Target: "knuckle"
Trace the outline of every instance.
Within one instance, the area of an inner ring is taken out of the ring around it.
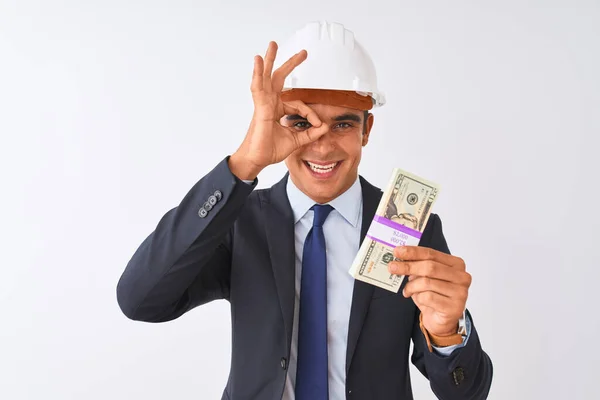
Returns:
[[[410,265],[403,263],[397,262],[396,265],[396,269],[399,275],[403,274],[410,275]]]
[[[467,287],[470,287],[472,283],[472,275],[470,273],[466,272],[465,273],[465,283]]]
[[[422,284],[423,289],[428,289],[432,287],[432,279],[428,277],[424,277],[420,280],[421,282],[421,286]]]
[[[410,262],[402,262],[402,264],[398,263],[396,264],[398,265],[403,265],[404,273],[407,275],[412,275],[412,266]]]
[[[461,292],[461,300],[463,300],[463,302],[467,300],[468,298],[468,291],[465,287]]]
[[[398,246],[394,248],[393,255],[397,258],[401,258],[401,248],[402,247]]]
[[[437,266],[434,262],[430,261],[429,261],[425,264],[426,268],[425,266],[426,275],[429,276],[433,276],[437,271]]]
[[[394,252],[395,256],[401,259],[409,259],[410,255],[410,251],[409,247],[403,246],[397,246]]]
[[[420,292],[415,294],[414,297],[415,302],[421,304],[424,302],[424,296],[423,298],[424,293]]]
[[[393,261],[388,264],[389,265],[389,269],[391,273],[393,273],[397,274],[399,271],[399,264]]]
[[[425,253],[427,258],[430,259],[434,257],[434,250],[430,248],[426,248],[426,253]]]
[[[466,299],[467,291],[464,287],[455,287],[453,290],[451,298],[458,304],[465,300]]]
[[[428,303],[432,303],[434,300],[434,296],[433,292],[427,291],[428,292],[423,292],[422,295],[424,299],[423,300]]]
[[[407,267],[407,271],[406,271],[408,275],[417,275],[418,273],[418,269],[414,262],[406,262]]]

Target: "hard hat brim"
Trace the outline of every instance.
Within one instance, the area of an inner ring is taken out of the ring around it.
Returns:
[[[355,91],[320,89],[313,89],[296,88],[283,91],[281,95],[281,100],[285,102],[299,100],[307,104],[323,104],[350,108],[364,111],[373,109],[374,101],[371,96],[359,94]]]

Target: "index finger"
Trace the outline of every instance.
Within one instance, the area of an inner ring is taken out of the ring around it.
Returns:
[[[423,277],[451,282],[454,282],[462,276],[460,271],[438,262],[426,260],[428,261],[391,261],[388,265],[388,271],[393,274],[410,276]]]
[[[296,114],[306,119],[312,126],[317,127],[321,127],[322,123],[317,114],[313,109],[300,100],[293,100],[295,101],[284,102],[284,112],[288,115],[292,114]]]
[[[394,256],[405,261],[416,261],[427,260],[434,261],[453,267],[464,267],[464,263],[462,259],[431,248],[420,246],[399,246],[394,249]]]
[[[302,50],[290,58],[273,73],[272,84],[272,90],[275,92],[280,92],[283,88],[285,80],[290,73],[299,65],[306,60],[307,56],[306,50]]]

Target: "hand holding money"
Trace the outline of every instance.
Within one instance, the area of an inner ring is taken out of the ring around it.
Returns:
[[[354,278],[390,291],[397,293],[404,279],[404,274],[392,274],[388,269],[389,263],[395,259],[394,250],[397,246],[406,245],[417,245],[426,226],[434,203],[440,190],[438,185],[408,172],[396,168],[393,172],[365,238],[361,245],[349,272]]]
[[[408,281],[403,291],[404,297],[411,297],[420,310],[424,327],[432,334],[439,336],[447,336],[456,334],[459,320],[463,315],[471,282],[471,275],[467,273],[464,261],[460,258],[429,248],[418,246],[421,237],[440,189],[438,185],[401,169],[395,169],[381,200],[372,223],[349,272],[357,279],[394,292],[398,291],[404,279],[408,275]]]
[[[465,310],[468,292],[472,279],[470,274],[466,270],[465,262],[460,258],[430,248],[414,246],[399,246],[394,251],[394,255],[399,260],[388,263],[389,273],[408,276],[409,281],[404,288],[403,293],[405,297],[411,297],[422,313],[423,326],[431,333],[438,336],[448,336],[456,333],[459,320]]]

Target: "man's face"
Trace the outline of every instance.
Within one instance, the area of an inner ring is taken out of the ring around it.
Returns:
[[[308,104],[316,112],[322,122],[328,126],[328,131],[316,141],[301,147],[286,158],[285,162],[288,169],[293,183],[303,192],[317,203],[325,203],[337,197],[350,188],[357,178],[359,165],[361,158],[362,147],[367,144],[373,121],[373,115],[369,113],[365,122],[365,111],[342,107],[319,104]],[[295,131],[300,132],[310,127],[310,123],[305,119],[297,115],[284,117],[282,122]]]

